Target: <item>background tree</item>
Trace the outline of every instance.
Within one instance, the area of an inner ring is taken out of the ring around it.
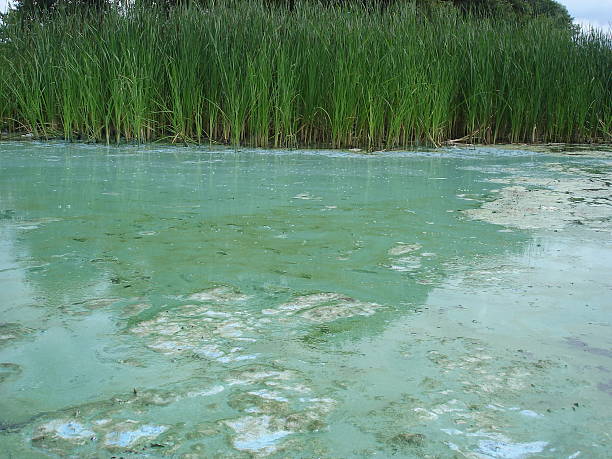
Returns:
[[[481,17],[490,17],[516,19],[540,16],[552,18],[564,27],[572,28],[572,18],[565,7],[554,0],[265,0],[270,6],[287,7],[292,9],[297,2],[308,1],[330,6],[339,5],[359,4],[373,9],[385,9],[394,4],[401,3],[412,3],[424,13],[430,12],[440,8],[454,7],[463,13]],[[64,11],[88,9],[94,11],[101,11],[113,4],[120,5],[126,5],[125,0],[17,0],[14,12],[23,18],[30,18],[55,12],[60,10]],[[224,0],[135,0],[129,4],[150,7],[158,7],[167,11],[178,6],[182,6],[197,3],[203,5]]]
[[[51,14],[62,9],[66,10],[75,9],[89,9],[99,11],[109,7],[111,3],[106,0],[19,0],[15,2],[14,13],[24,18],[32,18],[43,15]]]
[[[449,0],[458,8],[464,12],[477,15],[493,17],[508,16],[524,17],[545,16],[558,20],[562,24],[566,26],[570,26],[572,22],[572,18],[565,7],[554,0]]]

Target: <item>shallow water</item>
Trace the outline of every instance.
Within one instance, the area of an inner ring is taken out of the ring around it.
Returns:
[[[0,144],[0,448],[7,457],[164,457],[419,457],[444,458],[609,457],[612,427],[612,242],[610,225],[612,161],[608,155],[575,155],[486,148],[364,155],[321,151],[281,152],[193,148],[115,147],[13,142]]]

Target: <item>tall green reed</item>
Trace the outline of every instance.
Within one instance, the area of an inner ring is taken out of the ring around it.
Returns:
[[[323,8],[310,2],[298,3],[292,11],[257,1],[239,0],[201,7],[182,7],[170,11],[133,7],[125,11],[112,9],[100,16],[83,13],[57,14],[48,19],[9,26],[0,47],[0,123],[11,131],[30,132],[36,136],[109,142],[162,140],[186,142],[215,142],[269,146],[327,145],[338,147],[392,148],[416,143],[439,144],[453,139],[477,142],[588,142],[612,140],[612,35],[599,32],[572,33],[542,19],[520,22],[474,19],[443,10],[422,16],[409,5],[400,5],[384,12],[353,6]]]

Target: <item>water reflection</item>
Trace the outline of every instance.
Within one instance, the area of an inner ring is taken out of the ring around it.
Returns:
[[[16,340],[0,352],[0,360],[19,367],[3,381],[2,422],[5,427],[0,442],[16,453],[38,449],[59,454],[143,450],[150,454],[239,455],[243,453],[318,456],[417,455],[458,453],[495,457],[543,452],[554,440],[522,439],[525,428],[514,418],[503,418],[507,428],[481,435],[470,435],[498,419],[483,408],[480,393],[490,393],[492,406],[513,397],[525,400],[521,410],[539,415],[523,389],[537,376],[544,388],[555,370],[544,369],[535,375],[502,348],[491,348],[505,332],[483,320],[494,297],[509,305],[508,291],[489,290],[487,286],[507,283],[526,260],[548,259],[554,239],[534,246],[526,232],[500,232],[500,227],[467,219],[460,211],[481,206],[499,185],[485,180],[538,166],[531,157],[519,154],[378,156],[282,154],[181,149],[96,148],[87,146],[2,144],[1,210],[11,217],[0,222],[7,237],[2,248],[7,268],[0,273],[8,320],[28,329],[15,329]],[[489,334],[470,338],[470,323],[482,324]],[[456,319],[454,305],[463,294],[458,311],[469,311]],[[466,391],[473,396],[464,399],[447,391]],[[450,295],[444,308],[438,292]],[[457,419],[465,421],[472,430],[457,426]],[[512,332],[524,338],[519,326]],[[512,288],[523,288],[524,278]]]

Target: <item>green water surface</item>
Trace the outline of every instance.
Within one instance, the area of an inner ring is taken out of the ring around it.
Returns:
[[[463,149],[366,155],[319,151],[278,151],[156,147],[105,147],[56,143],[6,142],[0,144],[0,457],[239,457],[342,458],[356,457],[459,458],[609,458],[612,432],[612,241],[609,233],[576,226],[563,231],[520,231],[470,219],[460,212],[494,199],[498,185],[486,180],[518,172],[534,177],[553,173],[544,166],[551,163],[609,169],[610,160],[561,157],[510,149]]]

